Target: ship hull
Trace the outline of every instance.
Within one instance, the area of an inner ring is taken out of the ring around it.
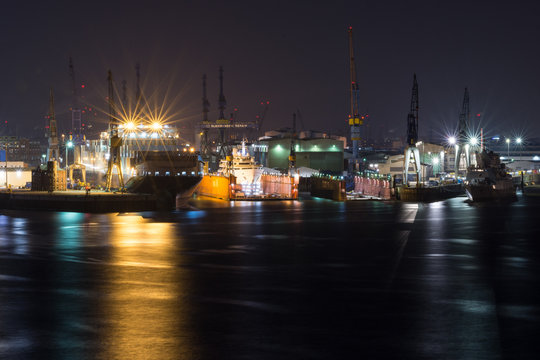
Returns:
[[[399,192],[400,200],[404,201],[419,202],[432,202],[439,201],[450,198],[459,196],[464,194],[464,190],[462,184],[447,184],[445,185],[429,187],[421,187],[417,188],[413,187],[402,187]]]
[[[540,198],[540,185],[528,185],[523,188],[523,195],[527,197],[531,197]]]
[[[516,200],[516,192],[514,186],[506,186],[497,188],[496,186],[487,184],[477,184],[475,185],[466,185],[465,189],[468,197],[471,201],[476,202],[498,200]]]
[[[160,176],[146,175],[144,176],[136,176],[131,178],[126,185],[127,192],[141,194],[151,194],[156,196],[158,201],[158,208],[163,210],[170,209],[179,208],[187,206],[187,202],[193,195],[203,178],[197,175],[191,176]]]

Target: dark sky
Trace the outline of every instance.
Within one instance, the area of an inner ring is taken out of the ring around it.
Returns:
[[[207,73],[212,119],[217,117],[218,66],[225,67],[225,92],[229,108],[238,107],[239,120],[252,120],[262,110],[260,100],[269,100],[270,104],[264,128],[275,128],[291,124],[291,113],[300,108],[305,128],[345,132],[348,109],[348,45],[346,27],[354,28],[359,83],[361,88],[361,110],[370,113],[372,136],[390,132],[404,137],[413,73],[418,75],[420,104],[420,133],[425,136],[441,134],[456,125],[465,86],[469,86],[472,112],[481,114],[481,124],[488,134],[538,136],[540,129],[537,106],[540,102],[540,61],[539,56],[540,6],[533,1],[252,1],[125,1],[13,2],[0,12],[1,69],[0,128],[8,119],[10,131],[23,135],[43,125],[43,117],[48,111],[48,87],[55,87],[58,117],[64,127],[68,125],[70,101],[69,56],[73,57],[78,83],[84,83],[86,100],[98,108],[105,108],[106,72],[110,67],[120,89],[121,79],[126,79],[131,92],[134,86],[134,64],[140,62],[145,95],[159,101],[165,97],[169,114],[183,124],[200,118],[202,73]]]

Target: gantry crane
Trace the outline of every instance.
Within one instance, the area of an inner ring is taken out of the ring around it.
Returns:
[[[405,149],[404,166],[404,174],[403,185],[408,185],[408,172],[411,161],[411,154],[413,158],[412,162],[414,166],[417,177],[416,186],[419,187],[421,180],[421,163],[419,151],[416,145],[418,141],[418,118],[419,108],[418,85],[416,77],[416,73],[414,75],[410,110],[407,119],[407,144]]]

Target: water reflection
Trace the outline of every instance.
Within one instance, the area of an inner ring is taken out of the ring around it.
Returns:
[[[111,246],[110,259],[111,265],[107,270],[101,291],[104,295],[100,304],[100,311],[105,322],[102,340],[105,344],[103,357],[113,359],[147,358],[152,359],[171,359],[192,351],[193,345],[189,331],[189,320],[184,315],[186,307],[182,299],[186,296],[182,280],[183,274],[177,262],[181,256],[178,252],[176,241],[181,241],[176,233],[174,224],[168,223],[150,222],[138,216],[118,216],[111,220],[109,241]]]

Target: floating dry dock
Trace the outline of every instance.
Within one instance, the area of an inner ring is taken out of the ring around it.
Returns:
[[[258,184],[243,185],[236,183],[236,177],[233,175],[228,176],[212,175],[205,175],[196,191],[197,195],[221,199],[229,201],[238,200],[294,200],[298,198],[298,177],[285,175],[278,175],[262,174]]]
[[[151,211],[160,209],[158,198],[153,195],[123,193],[110,193],[98,191],[93,191],[87,195],[85,191],[67,190],[69,191],[57,191],[50,193],[43,191],[14,190],[11,192],[0,192],[0,210],[6,209],[11,210],[38,210],[61,211],[86,212],[95,212],[99,213],[118,212]]]

